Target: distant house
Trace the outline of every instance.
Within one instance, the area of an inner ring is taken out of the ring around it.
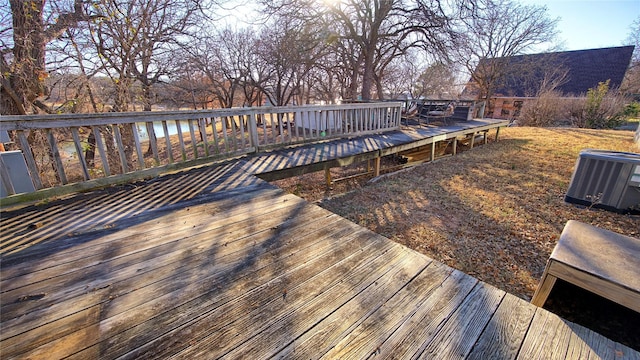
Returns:
[[[591,88],[597,86],[599,82],[609,81],[609,88],[619,88],[630,64],[634,46],[614,47],[516,56],[505,58],[495,58],[482,60],[477,66],[475,71],[493,71],[495,87],[487,108],[484,113],[485,117],[512,119],[518,116],[523,103],[529,99],[535,98],[541,88],[553,83],[553,88],[567,97],[582,96]],[[478,95],[479,89],[478,84],[470,81],[463,92],[463,97],[470,98]]]

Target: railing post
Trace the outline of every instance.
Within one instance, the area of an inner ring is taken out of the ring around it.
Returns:
[[[255,148],[255,153],[259,152],[259,140],[257,128],[256,114],[254,110],[250,113],[249,120],[249,132],[251,145]]]

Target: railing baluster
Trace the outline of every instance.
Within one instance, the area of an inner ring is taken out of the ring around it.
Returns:
[[[263,113],[261,114],[260,114],[262,121],[261,120],[263,131],[263,133],[264,145],[268,145],[268,140],[267,136],[268,136],[267,132],[266,121],[266,115],[267,114]]]
[[[237,132],[236,130],[237,126],[235,120],[236,122],[236,118],[235,116],[231,116],[231,135],[232,143],[234,151],[236,151],[238,150],[237,137]]]
[[[209,157],[209,149],[207,136],[206,127],[206,118],[199,118],[198,121],[198,127],[203,143],[204,152],[205,157]]]
[[[184,142],[182,128],[180,120],[175,120],[176,127],[176,131],[178,136],[179,142],[182,158],[183,161],[187,161],[187,156],[185,144]]]
[[[222,130],[224,142],[224,149],[225,153],[228,153],[229,151],[229,143],[226,124],[228,120],[228,116],[226,116],[221,119]]]
[[[74,141],[75,148],[84,177],[85,180],[90,180],[90,177],[86,161],[80,139],[77,127],[71,127],[72,136]]]
[[[194,127],[193,124],[193,120],[189,118],[188,122],[190,135],[195,159],[198,159],[199,155],[198,150],[198,144],[196,140]]]
[[[157,137],[155,133],[154,124],[153,122],[146,122],[146,128],[148,137],[149,145],[151,148],[153,155],[154,158],[156,162],[156,166],[159,166],[160,164],[159,154],[157,144]]]
[[[285,143],[284,135],[284,131],[282,123],[283,119],[284,118],[283,113],[276,113],[276,116],[278,124],[278,129],[280,137],[281,143]],[[276,141],[275,141],[276,143],[278,142]]]
[[[287,132],[288,142],[291,143],[292,141],[292,131],[291,126],[292,128],[293,124],[290,117],[291,115],[291,113],[286,111],[285,116],[287,127]]]
[[[274,145],[276,142],[275,125],[273,115],[274,115],[271,111],[269,114],[270,124],[271,134],[270,139],[273,143]]]
[[[171,164],[174,162],[173,156],[173,152],[171,142],[171,140],[168,128],[167,122],[163,120],[162,123],[163,131],[165,139],[167,158],[168,156],[168,163]]]
[[[245,134],[246,128],[245,124],[247,123],[247,115],[240,115],[238,116],[240,123],[240,131],[241,147],[243,150],[246,149],[246,143]]]
[[[136,123],[132,123],[130,124],[133,136],[138,159],[138,169],[141,170],[145,169],[145,163],[144,154],[142,150],[140,139],[138,132],[137,125]]]
[[[110,168],[106,151],[104,147],[104,143],[100,129],[98,126],[93,126],[92,129],[93,133],[96,140],[96,146],[98,149],[101,159],[103,170],[106,176],[111,176]]]
[[[35,186],[36,190],[42,189],[44,187],[41,180],[36,162],[32,153],[31,148],[26,136],[22,130],[18,130],[16,131],[20,144],[20,145],[33,181]]]
[[[119,127],[116,123],[113,127],[116,144],[120,158],[122,171],[123,174],[128,173],[128,167],[127,160],[123,145],[121,133]]]
[[[218,136],[217,124],[217,120],[218,118],[221,122],[223,118],[211,116],[211,120],[212,124],[212,130],[214,142],[215,152],[217,154],[221,153],[220,152]]]
[[[58,175],[59,180],[63,185],[68,183],[68,182],[61,158],[59,152],[55,138],[52,129],[47,128],[45,131],[50,147],[50,153],[54,160],[53,164],[56,171]]]
[[[299,126],[301,122],[301,112],[299,111],[297,111],[293,113],[293,123],[296,141],[300,140],[299,139]]]
[[[249,115],[249,126],[250,145],[255,148],[257,152],[259,148],[259,137],[257,131],[258,127],[257,126],[256,112],[251,112]]]

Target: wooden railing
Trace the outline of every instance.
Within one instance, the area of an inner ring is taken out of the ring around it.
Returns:
[[[402,103],[385,102],[322,106],[276,107],[260,107],[186,111],[12,116],[0,116],[0,131],[6,131],[24,157],[29,178],[36,190],[56,187],[72,183],[81,183],[97,180],[101,184],[120,182],[147,174],[156,174],[162,171],[190,166],[218,159],[228,158],[289,145],[335,138],[357,136],[399,129]],[[15,194],[15,176],[10,176],[12,171],[0,158],[0,172],[6,196]]]

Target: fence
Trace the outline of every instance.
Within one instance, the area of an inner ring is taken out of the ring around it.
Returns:
[[[185,167],[218,159],[228,158],[290,145],[336,138],[357,136],[399,129],[402,103],[385,102],[322,106],[271,107],[240,108],[186,111],[11,116],[0,116],[0,131],[6,131],[24,155],[27,174],[17,179],[29,176],[36,190],[100,179],[113,179],[102,183],[112,183],[127,177],[122,175]],[[4,196],[16,194],[16,169],[9,168],[0,157],[0,171]]]

